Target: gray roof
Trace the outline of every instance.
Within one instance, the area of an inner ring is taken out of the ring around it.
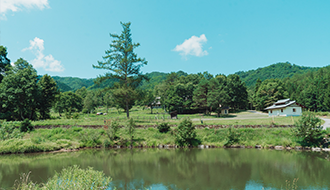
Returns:
[[[288,103],[288,100],[291,100],[289,99],[285,99],[286,101],[280,100],[273,104],[273,105],[266,108],[265,109],[265,110],[274,109],[284,108],[289,106],[297,102],[295,101],[289,101]],[[282,101],[279,103],[282,103],[287,102],[286,104],[277,105],[275,104],[278,104],[279,101]]]
[[[283,100],[279,100],[273,104],[280,104],[290,101],[290,99],[281,99]]]

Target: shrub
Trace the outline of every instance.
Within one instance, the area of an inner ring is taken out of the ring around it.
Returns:
[[[1,124],[0,122],[0,140],[5,140],[13,138],[21,138],[22,136],[22,135],[19,130],[20,129],[17,129],[13,122],[4,122]]]
[[[164,122],[164,123],[159,124],[157,127],[160,133],[167,133],[170,129],[170,128],[169,124]]]
[[[233,128],[231,126],[228,130],[227,139],[227,143],[226,141],[225,146],[234,145],[232,144],[237,144],[239,142],[239,138],[240,134]]]
[[[306,146],[319,146],[323,138],[321,122],[321,120],[312,113],[308,112],[303,114],[299,121],[295,123],[296,128],[293,129],[294,134],[298,137],[302,139],[302,144]]]
[[[194,145],[197,143],[196,138],[196,133],[195,128],[192,124],[192,121],[189,119],[185,118],[179,125],[177,129],[176,138],[176,142],[179,146],[183,146]]]
[[[80,114],[76,112],[72,115],[73,120],[74,119],[78,119],[80,116]]]
[[[101,136],[100,132],[99,131],[94,129],[90,129],[90,130],[81,131],[80,134],[80,139],[83,143],[84,146],[89,147],[95,147],[100,144],[101,144],[101,141],[99,140]]]
[[[34,128],[32,125],[30,120],[29,119],[25,119],[25,120],[21,122],[20,127],[20,132],[23,132],[32,131]]]
[[[108,125],[108,130],[107,128],[106,133],[111,141],[112,140],[113,140],[117,138],[117,136],[116,135],[119,129],[119,123],[115,120],[113,121]]]
[[[84,169],[78,168],[80,167],[75,165],[73,166],[68,168],[64,168],[60,173],[56,173],[52,178],[50,178],[44,186],[47,189],[70,189],[74,190],[83,189],[106,189],[108,188],[111,181],[111,177],[106,177],[104,173],[100,171],[97,171],[90,167],[88,169]]]

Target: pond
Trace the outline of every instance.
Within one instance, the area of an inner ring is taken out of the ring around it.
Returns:
[[[8,188],[13,186],[15,180],[19,178],[19,174],[32,171],[31,177],[32,181],[43,182],[54,175],[55,171],[59,172],[62,168],[74,165],[78,165],[82,168],[86,168],[90,166],[97,170],[102,170],[105,174],[113,179],[112,185],[120,189],[140,189],[149,188],[153,190],[158,189],[187,189],[191,190],[198,189],[236,189],[240,190],[255,189],[285,189],[286,180],[290,181],[299,178],[297,184],[300,189],[328,189],[330,186],[330,168],[329,153],[316,152],[296,151],[259,150],[255,149],[131,149],[91,149],[74,152],[62,153],[53,153],[6,155],[0,155],[0,187],[4,188]]]

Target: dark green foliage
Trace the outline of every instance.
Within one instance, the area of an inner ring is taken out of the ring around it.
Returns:
[[[228,130],[227,139],[227,143],[226,141],[225,146],[229,146],[234,144],[238,144],[239,143],[239,139],[240,135],[238,132],[238,130],[237,130],[232,127],[231,126]]]
[[[2,80],[6,71],[8,71],[11,65],[10,66],[10,61],[7,57],[7,48],[3,46],[0,46],[0,84]],[[1,108],[0,110],[1,112]]]
[[[119,128],[119,124],[115,119],[114,121],[110,121],[112,122],[108,124],[108,130],[107,128],[106,133],[109,138],[109,140],[115,140],[117,137],[118,139],[117,134],[117,133],[120,127]]]
[[[251,87],[255,86],[256,83],[259,78],[262,82],[263,81],[267,79],[275,79],[275,78],[279,79],[283,79],[289,77],[289,78],[296,74],[297,73],[306,73],[310,71],[315,71],[319,69],[319,68],[308,67],[300,66],[286,62],[284,63],[277,63],[266,67],[255,69],[257,70],[241,71],[234,73],[238,75],[239,75],[242,81],[246,83],[247,87]]]
[[[70,91],[69,92],[65,92],[61,93],[57,96],[57,100],[54,106],[54,108],[61,116],[61,113],[66,113],[70,119],[73,112],[78,112],[82,110],[82,98],[74,93]]]
[[[54,80],[58,83],[59,89],[62,91],[60,92],[71,91],[75,91],[82,88],[83,87],[87,88],[93,85],[94,84],[93,79],[85,79],[74,77],[65,77],[53,76]]]
[[[272,105],[272,104],[278,100],[288,98],[289,96],[284,85],[282,81],[278,79],[267,79],[260,84],[260,82],[257,83],[255,96],[254,97],[254,105],[257,110],[263,110],[267,107]]]
[[[88,147],[95,147],[101,144],[102,142],[100,140],[101,135],[100,131],[94,129],[90,129],[88,130],[87,130],[79,132],[80,134],[80,139],[83,144],[83,146]]]
[[[303,115],[299,121],[295,123],[296,128],[294,130],[295,135],[300,138],[301,138],[303,144],[307,146],[319,146],[323,138],[321,122],[321,119],[320,119],[314,115],[316,114],[309,112],[303,114]]]
[[[20,133],[20,131],[16,126],[18,125],[14,122],[2,122],[4,123],[0,123],[0,140],[5,140],[13,138],[20,138],[22,137],[22,133]]]
[[[112,34],[109,35],[114,39],[110,45],[110,49],[105,52],[107,56],[103,56],[104,62],[99,61],[97,65],[93,65],[93,68],[101,69],[105,69],[111,71],[102,76],[98,77],[97,82],[101,83],[102,82],[108,79],[116,79],[119,81],[114,85],[115,89],[118,89],[117,93],[114,92],[113,95],[117,101],[120,97],[120,102],[116,102],[119,106],[125,109],[128,119],[129,117],[129,110],[131,107],[131,102],[134,102],[137,98],[136,93],[134,93],[136,88],[141,84],[142,80],[146,78],[140,71],[141,67],[147,64],[147,61],[143,58],[138,58],[136,53],[134,53],[134,49],[140,46],[140,44],[132,42],[130,26],[132,24],[130,23],[121,23],[123,30],[121,34],[122,35]]]
[[[32,120],[37,118],[37,110],[40,105],[39,101],[42,94],[42,92],[37,84],[37,80],[38,78],[36,70],[26,61],[21,58],[14,63],[14,67],[10,70],[6,72],[6,76],[2,81],[0,87],[0,97],[2,104],[2,108],[0,111],[3,113],[9,112],[11,114],[4,114],[4,116],[10,116],[4,119],[11,120],[23,120],[27,118]]]
[[[230,103],[230,97],[228,94],[228,89],[226,86],[226,77],[222,75],[219,75],[215,77],[217,78],[210,79],[209,84],[208,97],[207,102],[208,108],[209,106],[212,110],[213,111],[217,112],[219,118],[221,111],[221,109],[224,107],[228,107]],[[221,108],[220,106],[221,104]]]
[[[34,130],[34,129],[33,125],[32,125],[30,120],[28,119],[23,120],[20,124],[20,132],[26,132]]]
[[[184,118],[182,122],[179,125],[177,129],[176,138],[176,144],[178,144],[180,146],[186,146],[193,145],[197,145],[196,134],[195,128],[193,125],[191,120],[186,118]]]
[[[131,148],[133,144],[133,142],[134,134],[136,126],[135,122],[134,122],[133,118],[129,118],[131,119],[128,119],[126,127],[127,129],[127,131],[129,135],[131,142]]]
[[[168,123],[164,122],[165,123],[161,123],[157,125],[157,128],[160,133],[167,133],[170,129],[170,125]]]
[[[46,74],[47,75],[42,76],[40,80],[39,79],[38,84],[40,88],[41,94],[40,92],[39,103],[39,109],[40,119],[48,119],[50,118],[50,114],[49,113],[51,108],[54,104],[56,99],[56,95],[59,94],[56,83],[53,79],[53,78]]]
[[[207,79],[206,79],[202,79],[204,80],[201,80],[193,92],[193,106],[198,109],[203,110],[206,115],[209,111],[208,102],[209,82]]]
[[[239,76],[235,74],[231,74],[233,75],[228,75],[227,80],[228,80],[227,84],[228,94],[230,98],[230,105],[231,109],[245,109],[247,108],[248,98],[247,89],[244,82],[242,82]]]

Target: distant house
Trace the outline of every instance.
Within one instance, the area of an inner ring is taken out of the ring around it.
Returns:
[[[230,107],[222,107],[221,110],[221,114],[225,115],[229,114],[229,111]]]
[[[267,110],[268,110],[268,115],[271,116],[298,116],[302,115],[302,108],[304,108],[304,106],[300,104],[295,101],[290,101],[290,99],[281,99],[283,100],[279,100],[272,105],[264,109]]]

